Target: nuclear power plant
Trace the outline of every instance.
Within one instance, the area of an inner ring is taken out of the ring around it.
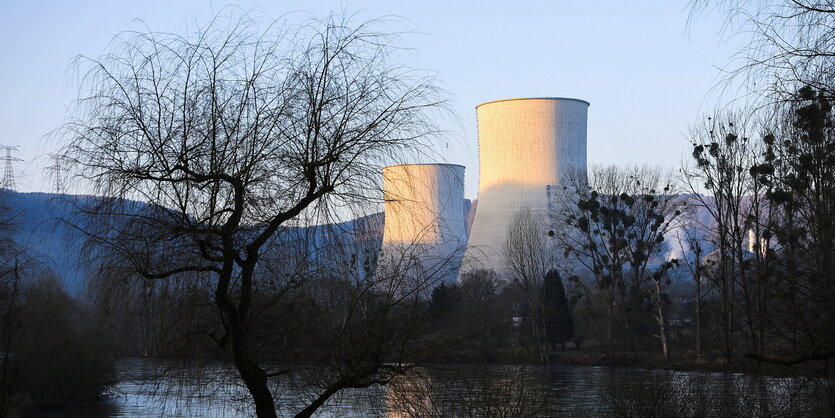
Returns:
[[[385,219],[380,268],[407,270],[410,274],[448,281],[456,279],[466,243],[466,236],[464,212],[464,166],[451,164],[405,164],[385,167],[383,173],[385,208]]]
[[[518,213],[526,211],[544,226],[549,224],[549,216],[554,209],[548,206],[554,204],[552,193],[560,189],[572,178],[585,175],[587,167],[587,114],[589,103],[580,99],[543,97],[500,100],[477,105],[480,169],[478,201],[464,259],[463,269],[492,269],[501,275],[507,273],[503,250],[509,225]],[[547,235],[548,229],[543,227],[542,233]]]

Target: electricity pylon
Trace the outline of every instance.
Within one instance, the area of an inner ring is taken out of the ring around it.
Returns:
[[[13,163],[17,161],[23,161],[23,160],[12,156],[12,152],[18,150],[19,146],[0,146],[0,149],[5,149],[5,169],[3,178],[0,184],[0,189],[2,189],[14,191],[16,187],[14,173]]]
[[[51,154],[50,157],[53,163],[51,166],[45,167],[45,169],[52,172],[54,176],[54,191],[57,195],[63,193],[64,189],[63,173],[69,170],[68,169],[65,163],[65,159],[63,156],[55,154]]]

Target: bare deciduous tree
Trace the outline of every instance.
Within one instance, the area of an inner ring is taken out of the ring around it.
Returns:
[[[760,278],[756,274],[765,261],[760,255],[756,257],[756,271],[750,260],[752,255],[746,249],[750,231],[755,231],[755,241],[761,237],[766,217],[769,213],[763,200],[765,192],[752,176],[752,167],[757,166],[761,152],[761,144],[753,135],[753,123],[743,115],[735,113],[725,115],[716,115],[707,119],[706,124],[695,129],[691,135],[693,163],[683,169],[684,179],[688,191],[692,193],[698,206],[707,212],[710,222],[706,226],[709,239],[716,250],[706,256],[704,273],[718,293],[721,309],[722,343],[725,357],[732,358],[734,350],[734,333],[738,319],[738,292],[742,297],[742,319],[753,346],[758,347],[762,346],[763,336],[758,325],[759,317],[758,310],[764,309],[763,286],[751,280]]]
[[[797,101],[786,104],[782,118],[782,129],[764,137],[763,162],[750,170],[768,187],[767,198],[775,215],[768,219],[766,245],[773,237],[774,247],[764,246],[773,265],[767,273],[774,278],[769,284],[769,308],[760,312],[778,342],[768,349],[773,353],[767,355],[762,347],[746,354],[750,358],[775,364],[791,365],[811,361],[823,361],[822,371],[825,377],[829,372],[828,363],[835,355],[835,327],[831,313],[835,307],[835,282],[831,273],[835,267],[835,159],[835,112],[829,94],[807,86],[797,91]]]
[[[735,301],[737,269],[742,268],[736,261],[744,256],[742,252],[744,230],[742,226],[744,206],[743,199],[748,190],[748,183],[742,171],[749,157],[748,140],[740,141],[733,122],[719,121],[714,117],[708,119],[707,125],[699,129],[692,140],[694,164],[684,169],[685,182],[700,204],[710,214],[715,228],[711,235],[717,250],[711,258],[712,272],[711,278],[718,291],[722,306],[723,345],[726,357],[732,357]],[[698,192],[702,189],[711,195],[705,196]]]
[[[581,286],[588,296],[597,291],[603,296],[608,308],[608,335],[610,350],[614,349],[614,328],[616,313],[620,313],[629,339],[632,328],[628,312],[640,312],[642,303],[648,296],[660,310],[662,301],[659,280],[650,274],[653,267],[667,262],[659,259],[665,237],[678,223],[683,201],[675,197],[675,187],[672,177],[659,169],[639,166],[624,168],[610,166],[593,168],[590,173],[588,188],[580,186],[566,187],[560,203],[562,230],[554,236],[565,255],[590,272],[594,279],[593,286]],[[661,340],[665,343],[663,314],[656,318],[662,333]],[[644,291],[646,286],[651,287],[649,295]]]
[[[705,293],[703,286],[703,265],[704,247],[707,241],[701,234],[706,230],[704,226],[698,224],[693,209],[689,208],[685,213],[680,231],[676,235],[681,254],[679,261],[689,272],[694,285],[694,317],[695,350],[697,357],[701,357],[703,353],[703,341],[702,309]]]
[[[507,237],[503,245],[504,260],[511,278],[521,289],[527,300],[531,323],[531,327],[539,360],[544,364],[548,361],[549,342],[547,342],[545,304],[543,297],[544,279],[547,272],[555,266],[556,260],[555,249],[548,236],[549,226],[543,224],[526,208],[517,213],[508,225]]]
[[[118,255],[133,271],[150,280],[161,280],[188,273],[210,277],[220,325],[213,339],[229,353],[261,416],[276,416],[268,381],[278,373],[266,369],[251,352],[248,341],[259,260],[281,229],[306,215],[318,222],[331,213],[329,203],[350,204],[364,201],[379,190],[377,175],[382,164],[411,151],[434,133],[432,113],[443,105],[442,93],[429,77],[396,63],[398,35],[376,31],[380,22],[357,23],[335,16],[294,26],[275,21],[264,28],[248,14],[217,15],[210,24],[183,35],[147,31],[121,33],[109,53],[98,59],[79,58],[78,65],[83,76],[75,113],[61,132],[71,138],[63,152],[98,193],[115,199],[104,199],[90,212],[109,216],[96,221],[98,228],[88,233],[100,251]],[[151,204],[142,208],[124,199],[135,199]]]

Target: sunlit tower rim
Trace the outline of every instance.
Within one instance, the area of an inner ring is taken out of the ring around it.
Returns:
[[[417,266],[440,276],[442,280],[450,281],[455,279],[466,242],[464,207],[464,165],[437,163],[422,164],[404,164],[388,166],[383,169],[385,216],[381,263],[392,263],[405,258],[419,258],[421,266]]]
[[[464,260],[464,270],[484,268],[493,270],[502,275],[507,274],[503,251],[508,226],[516,215],[523,211],[530,212],[543,226],[551,223],[549,216],[554,210],[548,206],[554,203],[551,194],[578,176],[583,176],[587,168],[587,118],[589,102],[580,99],[557,97],[532,97],[490,101],[476,106],[478,123],[480,175],[478,201]],[[543,234],[549,231],[543,227]]]
[[[477,109],[482,106],[503,102],[519,101],[532,100],[543,100],[566,101],[575,101],[583,103],[590,107],[590,102],[581,99],[564,97],[553,97],[543,96],[541,97],[524,97],[518,98],[502,99],[485,102],[475,106],[476,110]]]

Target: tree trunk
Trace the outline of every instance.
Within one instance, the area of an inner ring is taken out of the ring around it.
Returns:
[[[720,259],[720,271],[722,312],[723,344],[724,358],[729,361],[733,356],[733,347],[734,299],[735,295],[733,271],[730,267],[731,261],[727,254],[727,243],[721,250]],[[724,242],[724,239],[719,240]]]
[[[760,337],[758,334],[758,330],[754,316],[755,305],[753,299],[753,292],[749,289],[750,285],[747,277],[745,265],[744,254],[741,249],[741,240],[736,241],[739,247],[735,254],[737,259],[736,261],[739,270],[738,275],[744,303],[743,307],[745,323],[751,340],[751,346],[757,349],[760,345]]]
[[[254,258],[241,267],[241,285],[239,299],[237,304],[229,297],[228,290],[232,275],[232,261],[227,259],[217,285],[215,295],[215,302],[222,315],[224,325],[231,347],[234,364],[251,395],[256,408],[256,415],[261,418],[273,418],[277,416],[272,395],[269,389],[267,375],[252,357],[247,346],[246,336],[252,288],[251,283],[253,269],[256,262]]]
[[[525,291],[527,295],[530,312],[531,322],[534,340],[534,345],[537,353],[538,361],[543,365],[548,363],[549,351],[546,332],[543,302],[542,301],[542,289],[534,289],[530,286],[526,286]],[[532,294],[535,292],[539,293],[539,296]]]
[[[543,364],[545,365],[549,364],[550,360],[550,352],[551,347],[548,340],[548,332],[546,320],[545,305],[543,298],[544,296],[544,291],[540,288],[540,295],[539,299],[540,311],[541,333],[541,339],[542,337],[541,345],[544,349]]]
[[[695,332],[696,344],[696,351],[697,357],[702,357],[702,338],[701,315],[702,296],[701,289],[701,248],[697,243],[695,254],[694,279],[696,287],[696,301],[695,316],[696,328]]]
[[[667,337],[666,334],[666,328],[664,312],[660,280],[655,280],[656,298],[657,314],[657,318],[659,326],[661,344],[664,361],[666,362],[670,360],[670,356]]]
[[[232,346],[234,363],[250,393],[256,406],[256,415],[261,418],[273,418],[277,416],[272,395],[267,384],[268,380],[265,372],[252,360],[245,343],[243,334],[239,325],[232,332]]]
[[[262,370],[256,366],[254,370],[247,369],[245,373],[242,368],[238,367],[242,377],[252,397],[256,407],[256,415],[261,418],[272,418],[277,417],[272,395],[267,385],[267,379]]]
[[[726,357],[729,361],[733,358],[734,346],[733,336],[734,328],[734,308],[735,286],[735,281],[731,277],[730,288],[730,292],[728,296],[728,304],[729,304],[727,320],[727,333],[726,337],[727,341],[726,353]]]
[[[610,355],[614,355],[615,350],[614,343],[613,332],[614,334],[614,324],[615,300],[613,295],[612,300],[609,306],[609,324],[607,332]]]

